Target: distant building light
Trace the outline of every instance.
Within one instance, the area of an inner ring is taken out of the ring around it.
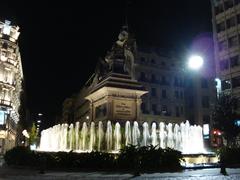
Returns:
[[[240,120],[235,120],[235,125],[239,127],[240,127]]]
[[[205,136],[209,135],[209,124],[203,124],[203,135]]]
[[[87,121],[89,118],[89,116],[86,116]]]
[[[36,150],[36,144],[32,144],[34,145],[30,145],[30,150]]]
[[[41,123],[41,120],[38,120],[37,123]]]
[[[38,116],[42,116],[43,114],[42,113],[38,113]]]
[[[220,130],[216,129],[213,131],[214,136],[215,135],[221,136],[222,134]]]
[[[26,138],[29,138],[29,134],[28,134],[27,130],[23,130],[22,133]]]
[[[221,80],[219,78],[215,78],[216,84],[217,95],[219,98],[221,91]]]

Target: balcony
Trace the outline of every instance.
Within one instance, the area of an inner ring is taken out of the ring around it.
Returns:
[[[14,60],[10,58],[3,56],[1,56],[1,60],[3,63],[7,63],[6,64],[11,66],[15,68],[17,65],[17,61]]]
[[[4,81],[1,81],[0,79],[0,85],[4,85],[6,88],[15,89],[16,83],[12,83],[12,84],[8,82]]]
[[[7,100],[1,99],[0,100],[0,105],[2,106],[6,106],[10,108],[12,108],[12,102]]]

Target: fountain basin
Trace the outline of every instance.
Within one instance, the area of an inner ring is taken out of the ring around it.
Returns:
[[[219,157],[214,153],[208,152],[207,153],[193,154],[183,154],[183,162],[181,162],[181,165],[186,168],[197,168],[197,167],[201,168],[214,167],[218,166],[219,161]]]

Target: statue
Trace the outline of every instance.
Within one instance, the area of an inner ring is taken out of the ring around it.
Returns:
[[[134,59],[134,54],[136,47],[135,43],[135,39],[131,38],[130,37],[126,26],[123,26],[122,30],[121,31],[118,36],[118,40],[114,43],[111,50],[106,53],[105,59],[100,58],[97,65],[95,72],[98,76],[99,81],[100,79],[108,73],[111,72],[127,74],[131,76],[132,74],[132,67]]]
[[[108,62],[105,62],[107,61],[101,58],[99,58],[95,71],[95,73],[97,76],[98,80],[100,80],[110,71],[110,67]]]

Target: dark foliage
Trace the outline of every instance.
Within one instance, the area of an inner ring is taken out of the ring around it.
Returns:
[[[237,145],[235,144],[237,135],[240,133],[240,127],[239,127],[235,125],[235,120],[240,118],[240,116],[237,112],[238,108],[238,99],[229,95],[225,95],[223,94],[218,98],[212,115],[214,123],[214,127],[222,131],[223,131],[223,135],[226,139],[227,140],[228,146],[233,146]]]
[[[181,152],[171,149],[163,149],[152,146],[142,147],[131,146],[127,146],[118,154],[107,153],[99,152],[83,153],[65,152],[37,152],[31,151],[27,148],[23,147],[17,147],[10,150],[6,153],[4,158],[8,165],[12,165],[29,166],[35,167],[43,169],[53,169],[76,170],[91,170],[130,171],[146,172],[147,171],[175,171],[181,169],[180,162],[182,158]]]
[[[238,165],[239,168],[240,164],[240,148],[231,148],[225,147],[221,149],[219,153],[220,157],[220,162],[226,165],[227,166]]]
[[[18,165],[29,166],[33,166],[37,164],[37,154],[33,151],[32,151],[28,148],[20,146],[19,146],[10,150],[5,153],[4,158],[7,164],[10,165]]]
[[[138,147],[134,146],[130,145],[132,146],[128,146],[121,150],[121,152],[119,155],[118,160],[119,166],[123,168],[136,170],[143,171],[150,171],[154,170],[159,171],[175,171],[181,169],[180,162],[182,158],[182,155],[180,151],[177,151],[169,148],[165,149],[158,148],[157,146],[148,146]]]

